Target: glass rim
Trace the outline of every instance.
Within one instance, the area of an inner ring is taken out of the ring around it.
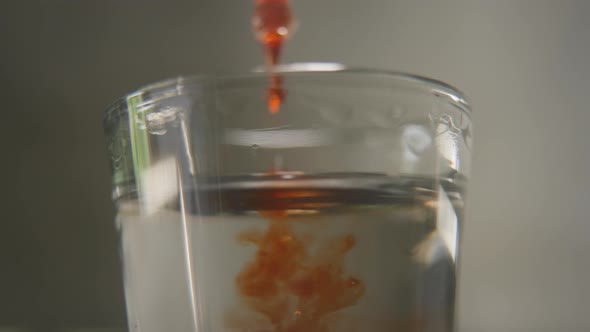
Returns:
[[[433,95],[447,97],[469,115],[472,113],[470,103],[464,93],[454,86],[439,80],[419,75],[398,71],[355,66],[347,66],[335,63],[293,63],[275,66],[270,72],[263,67],[256,68],[250,72],[243,73],[183,75],[150,83],[132,91],[115,100],[104,109],[105,119],[111,112],[125,108],[128,97],[145,94],[159,90],[164,91],[176,90],[176,95],[182,95],[184,86],[197,83],[204,83],[216,81],[230,81],[235,80],[267,78],[269,74],[280,74],[286,78],[300,76],[310,77],[329,74],[338,75],[352,75],[363,77],[385,78],[397,82],[416,83],[428,88]],[[150,103],[170,97],[170,93],[159,97],[152,97],[145,103]]]

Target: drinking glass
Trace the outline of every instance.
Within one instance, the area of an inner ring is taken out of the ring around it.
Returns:
[[[271,76],[263,72],[229,76],[179,77],[136,90],[107,108],[104,121],[113,174],[113,196],[117,209],[116,224],[120,233],[129,328],[135,332],[171,332],[270,331],[277,332],[410,331],[447,332],[453,329],[458,249],[471,151],[471,122],[469,106],[461,92],[442,82],[407,74],[324,65],[302,64],[279,67]],[[270,113],[267,99],[278,90],[284,98],[281,107]]]

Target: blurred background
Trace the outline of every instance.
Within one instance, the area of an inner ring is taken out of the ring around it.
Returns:
[[[285,62],[330,61],[409,72],[443,80],[461,88],[471,98],[475,128],[475,150],[463,239],[459,305],[459,331],[590,331],[590,280],[588,203],[590,178],[584,174],[590,167],[589,135],[590,110],[586,101],[590,93],[590,2],[582,0],[463,0],[356,0],[293,0],[293,5],[301,26],[285,51]],[[110,175],[102,129],[102,110],[120,95],[147,83],[183,74],[247,71],[261,63],[261,52],[250,31],[251,1],[181,0],[113,0],[91,1],[55,0],[3,1],[0,13],[0,90],[2,94],[2,163],[7,191],[2,201],[2,226],[0,232],[0,331],[54,331],[92,327],[86,331],[122,331],[126,327],[117,238],[113,220],[114,209],[110,199]]]

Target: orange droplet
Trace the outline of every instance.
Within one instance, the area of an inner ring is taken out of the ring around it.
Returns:
[[[272,114],[277,114],[280,110],[280,108],[283,102],[285,93],[284,92],[282,88],[278,87],[270,87],[268,90],[268,101],[267,99],[269,112]]]
[[[274,74],[270,76],[270,86],[268,89],[268,95],[267,99],[269,112],[272,114],[275,114],[279,112],[280,108],[284,101],[286,96],[286,91],[282,87],[282,77],[278,75]]]

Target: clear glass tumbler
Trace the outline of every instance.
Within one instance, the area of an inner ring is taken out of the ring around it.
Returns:
[[[452,331],[459,236],[462,221],[464,190],[469,169],[471,142],[471,124],[469,107],[461,93],[444,83],[405,74],[365,70],[288,66],[280,69],[285,99],[278,113],[269,113],[267,103],[269,78],[263,73],[234,76],[180,78],[151,85],[125,96],[106,110],[105,127],[112,164],[118,229],[121,235],[125,288],[130,330],[138,332],[209,332],[238,331],[309,332]]]

